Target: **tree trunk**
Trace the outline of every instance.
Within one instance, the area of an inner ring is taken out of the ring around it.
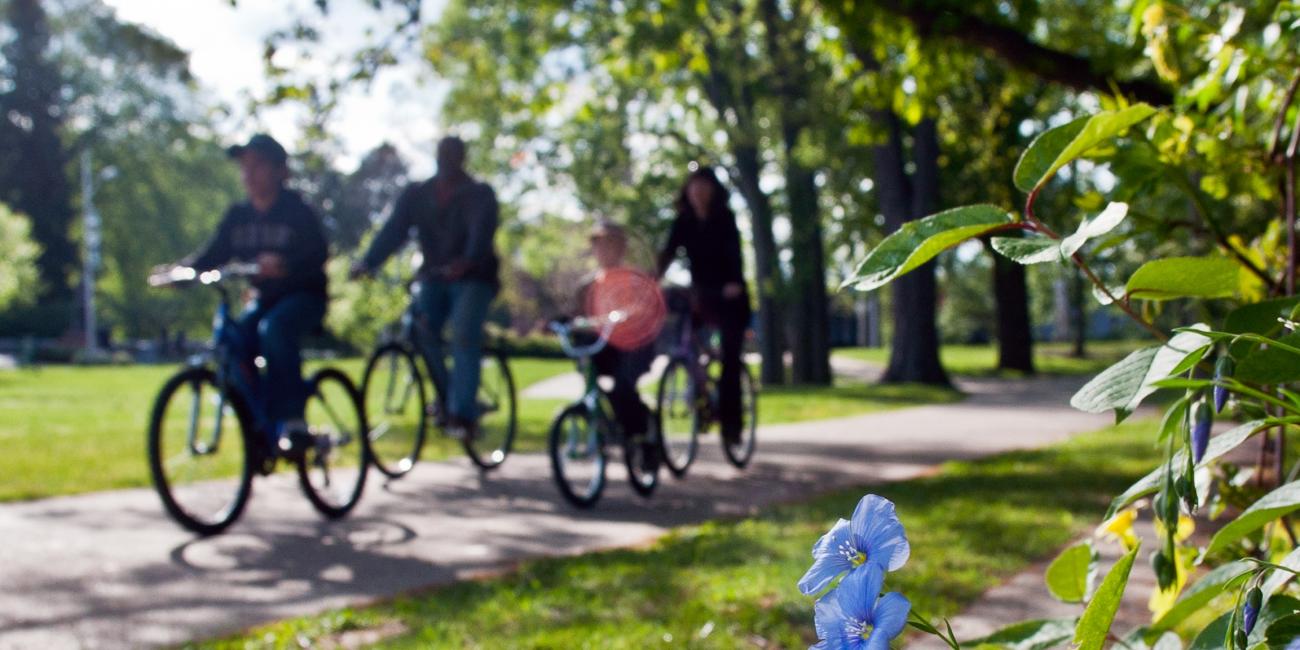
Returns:
[[[792,256],[793,318],[795,325],[792,349],[792,381],[797,384],[830,385],[833,379],[829,361],[830,350],[829,311],[826,288],[826,277],[822,230],[817,202],[817,190],[813,172],[800,165],[795,158],[794,153],[800,128],[787,128],[785,133],[786,145],[786,190],[790,207]]]
[[[791,226],[793,330],[791,340],[792,363],[791,378],[795,384],[831,385],[833,379],[830,366],[830,337],[829,302],[827,298],[824,246],[814,171],[801,164],[796,154],[799,138],[812,121],[812,109],[810,105],[805,16],[796,8],[791,17],[785,17],[774,0],[764,0],[760,4],[769,55],[774,67],[773,87],[784,148],[786,190]]]
[[[1084,358],[1086,354],[1087,324],[1087,292],[1086,281],[1082,273],[1077,269],[1071,266],[1070,273],[1070,297],[1071,331],[1073,342],[1072,356],[1076,358]]]
[[[782,309],[784,297],[784,280],[778,264],[777,248],[772,228],[773,215],[769,197],[760,189],[759,180],[761,166],[757,146],[750,144],[736,144],[733,148],[738,176],[736,182],[750,210],[758,300],[758,343],[762,359],[761,382],[765,385],[777,385],[785,383],[784,353],[786,348]]]
[[[894,324],[889,362],[881,381],[951,385],[940,361],[937,324],[935,265],[931,262],[893,281],[892,311]],[[933,121],[927,120],[916,126],[914,147],[916,169],[914,177],[909,179],[904,167],[902,129],[898,117],[889,111],[878,111],[874,113],[888,134],[886,142],[875,147],[876,181],[881,208],[886,218],[886,229],[892,233],[904,223],[924,216],[938,204],[938,142]]]
[[[998,254],[991,253],[994,260],[993,273],[994,293],[997,309],[998,370],[1012,370],[1029,374],[1034,374],[1032,331],[1028,303],[1028,293],[1025,267]]]

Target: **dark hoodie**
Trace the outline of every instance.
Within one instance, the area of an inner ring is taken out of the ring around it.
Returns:
[[[260,253],[275,253],[284,259],[287,273],[285,277],[256,279],[253,283],[262,306],[269,306],[285,296],[297,292],[311,292],[325,298],[327,282],[324,267],[328,254],[328,244],[320,219],[297,192],[282,190],[267,214],[260,214],[246,201],[231,206],[224,216],[215,235],[204,249],[188,258],[181,264],[201,270],[213,269],[233,260],[253,263]]]

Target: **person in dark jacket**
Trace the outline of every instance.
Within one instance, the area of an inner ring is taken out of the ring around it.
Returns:
[[[724,440],[732,444],[739,443],[742,424],[740,381],[744,337],[751,315],[750,303],[744,277],[740,238],[734,213],[729,206],[729,193],[709,166],[701,166],[691,171],[682,187],[675,204],[677,215],[672,224],[668,240],[659,255],[658,266],[661,278],[680,251],[685,251],[692,280],[691,294],[701,322],[720,328],[722,371],[719,382],[719,403],[721,426]]]
[[[228,155],[238,161],[248,200],[232,205],[225,213],[216,233],[204,249],[179,263],[200,270],[212,270],[232,261],[256,262],[261,272],[252,282],[256,298],[245,307],[237,325],[250,345],[249,356],[265,358],[267,414],[276,424],[274,435],[307,430],[302,421],[307,393],[301,374],[300,338],[319,328],[327,305],[325,265],[328,255],[328,243],[320,219],[297,193],[284,187],[289,176],[287,151],[269,135],[257,134],[244,145],[228,148]]]
[[[493,243],[498,220],[498,203],[491,187],[471,177],[465,170],[466,146],[462,140],[453,136],[440,140],[437,150],[437,174],[426,181],[409,185],[399,197],[392,212],[362,259],[352,269],[353,278],[370,274],[409,239],[414,228],[423,258],[413,299],[418,300],[423,316],[420,334],[422,352],[438,389],[438,413],[447,415],[448,433],[455,437],[475,435],[478,416],[476,398],[480,377],[484,332],[483,327],[491,301],[499,289],[498,271],[499,263]],[[453,365],[449,374],[445,363],[441,333],[449,319],[452,328],[451,347]]]

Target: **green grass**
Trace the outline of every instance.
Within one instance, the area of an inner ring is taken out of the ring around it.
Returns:
[[[1034,361],[1037,372],[1048,375],[1088,375],[1095,374],[1115,363],[1134,350],[1151,343],[1142,341],[1097,341],[1086,344],[1086,358],[1070,357],[1071,345],[1062,343],[1042,343],[1034,345],[1035,357]],[[991,376],[997,374],[997,348],[993,345],[943,345],[939,355],[944,366],[951,374],[967,376]],[[834,351],[837,356],[883,365],[888,362],[889,348],[841,348]]]
[[[154,396],[166,379],[178,369],[174,365],[97,367],[51,366],[0,372],[0,444],[6,451],[0,458],[0,502],[150,485],[145,456],[145,434]],[[953,401],[961,396],[953,391],[916,386],[877,386],[858,383],[829,388],[775,388],[764,392],[760,400],[760,423],[776,423],[835,417],[932,402]],[[543,450],[551,418],[568,400],[520,399],[516,450],[526,452]],[[511,359],[517,390],[574,368],[569,359]],[[421,458],[430,460],[457,457],[464,453],[459,443],[434,433],[428,437]],[[361,359],[346,359],[335,363],[356,380],[364,368]],[[309,370],[319,363],[308,363]]]
[[[810,563],[809,549],[838,517],[849,517],[857,500],[869,490],[894,500],[913,547],[909,564],[888,578],[887,588],[905,593],[916,610],[932,617],[953,615],[990,588],[1096,525],[1110,498],[1156,464],[1151,422],[1138,422],[1085,435],[1044,450],[1009,453],[981,461],[949,463],[935,476],[883,486],[842,491],[798,505],[776,507],[750,519],[714,522],[677,529],[648,548],[527,562],[508,576],[477,582],[465,582],[400,598],[371,608],[348,609],[287,621],[251,631],[245,636],[207,643],[201,647],[220,648],[326,646],[341,640],[346,632],[385,628],[401,632],[383,645],[398,648],[453,647],[517,648],[772,647],[804,647],[813,642],[812,599],[799,594],[795,584]]]

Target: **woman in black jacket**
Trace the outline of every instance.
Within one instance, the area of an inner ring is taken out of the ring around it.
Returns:
[[[685,249],[692,278],[692,291],[695,307],[701,321],[720,328],[722,365],[719,390],[721,425],[724,438],[729,444],[739,443],[742,429],[740,379],[744,336],[751,316],[750,302],[744,278],[740,238],[734,213],[729,206],[729,193],[710,167],[700,166],[689,174],[676,200],[676,213],[668,240],[659,255],[658,267],[661,278],[681,249]]]

